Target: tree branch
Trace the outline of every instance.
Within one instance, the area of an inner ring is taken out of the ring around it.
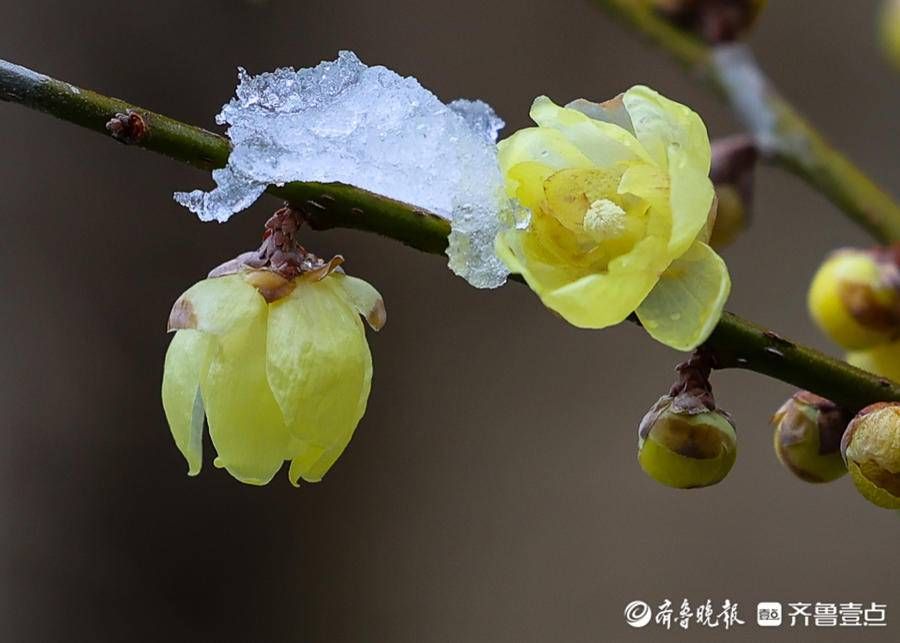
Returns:
[[[139,141],[114,135],[117,140],[165,155],[200,169],[209,170],[226,166],[231,147],[227,138],[119,100],[54,79],[0,59],[0,100],[17,103],[106,135],[113,135],[107,125],[119,115],[137,114],[143,122],[143,131]],[[441,217],[410,205],[350,186],[332,183],[291,183],[281,187],[271,187],[269,192],[310,212],[310,224],[317,229],[340,227],[364,230],[393,238],[422,251],[433,253],[444,253],[450,224]]]
[[[594,0],[604,9],[636,32],[642,34],[668,53],[690,71],[697,73],[711,84],[729,103],[747,128],[756,138],[764,159],[789,170],[825,196],[881,242],[900,241],[900,205],[872,181],[849,160],[828,144],[809,122],[786,100],[781,97],[757,65],[748,47],[742,43],[710,47],[692,35],[672,25],[656,12],[646,0]]]
[[[231,145],[224,137],[123,102],[48,77],[0,60],[0,100],[21,104],[143,148],[157,152],[202,169],[221,167],[226,164]],[[706,345],[714,352],[716,368],[741,368],[762,373],[826,397],[853,411],[880,400],[900,401],[900,385],[855,368],[809,348],[805,348],[729,313],[725,313]],[[437,215],[348,185],[295,182],[269,191],[303,210],[317,229],[342,227],[368,231],[392,238],[429,253],[442,254],[446,247],[450,223]],[[133,113],[141,122],[137,132],[122,133]],[[107,130],[107,123],[114,120],[120,124]]]

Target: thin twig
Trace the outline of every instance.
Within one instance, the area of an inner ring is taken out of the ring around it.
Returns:
[[[0,60],[0,100],[21,104],[112,137],[106,125],[119,115],[137,114],[143,122],[141,136],[130,140],[133,145],[161,153],[199,168],[208,169],[225,166],[230,149],[228,140],[218,135],[126,103],[55,80]],[[878,401],[900,401],[900,385],[855,368],[816,351],[783,339],[777,335],[729,313],[725,313],[706,345],[714,354],[716,368],[741,368],[758,372],[811,391],[853,410]],[[320,228],[355,228],[395,239],[429,253],[442,254],[446,246],[449,224],[445,219],[409,205],[342,184],[290,183],[271,192],[300,208]]]

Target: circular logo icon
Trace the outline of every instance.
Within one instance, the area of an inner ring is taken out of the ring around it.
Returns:
[[[641,628],[647,625],[650,621],[652,616],[650,606],[646,603],[640,600],[636,600],[631,602],[625,607],[624,614],[626,622],[632,627],[637,628]]]

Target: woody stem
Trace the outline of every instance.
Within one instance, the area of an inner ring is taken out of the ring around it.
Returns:
[[[122,142],[160,153],[198,168],[206,170],[225,166],[230,152],[230,142],[222,136],[127,103],[59,81],[7,62],[0,61],[0,100],[20,104],[112,137]],[[900,384],[888,381],[790,341],[730,313],[725,313],[704,348],[713,354],[715,368],[742,368],[764,374],[818,394],[852,410],[880,401],[900,401]],[[417,249],[434,254],[442,254],[446,248],[450,225],[446,219],[412,206],[344,184],[296,182],[268,189],[270,193],[287,201],[304,212],[304,219],[317,229],[352,228],[390,237]]]

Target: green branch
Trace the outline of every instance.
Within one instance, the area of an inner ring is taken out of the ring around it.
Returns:
[[[23,67],[0,60],[0,100],[20,104],[117,139],[122,142],[160,153],[203,170],[225,167],[231,148],[227,138],[119,100],[42,75]],[[314,228],[321,229],[336,227],[359,229],[390,237],[422,251],[433,253],[444,253],[450,224],[439,216],[401,202],[343,184],[291,183],[281,187],[272,187],[268,191],[275,196],[287,200],[309,212],[309,221]],[[121,114],[123,131],[115,132],[107,125]],[[133,115],[131,122],[123,115]]]
[[[595,0],[598,4],[633,30],[647,37],[690,71],[698,73],[725,97],[748,129],[756,138],[765,159],[794,173],[829,199],[881,242],[900,241],[900,205],[872,181],[849,160],[828,144],[809,122],[786,100],[780,96],[759,68],[748,47],[740,44],[710,47],[692,35],[672,25],[652,9],[647,0]]]
[[[226,138],[129,104],[52,79],[0,60],[0,100],[21,104],[115,138],[120,141],[160,153],[202,169],[218,168],[226,164],[230,146]],[[717,368],[741,368],[755,371],[822,395],[852,410],[883,400],[900,401],[900,386],[808,348],[797,345],[727,312],[706,344],[714,351]],[[295,182],[269,191],[303,210],[316,228],[351,228],[380,234],[429,253],[442,254],[447,244],[449,222],[434,214],[348,185]]]

